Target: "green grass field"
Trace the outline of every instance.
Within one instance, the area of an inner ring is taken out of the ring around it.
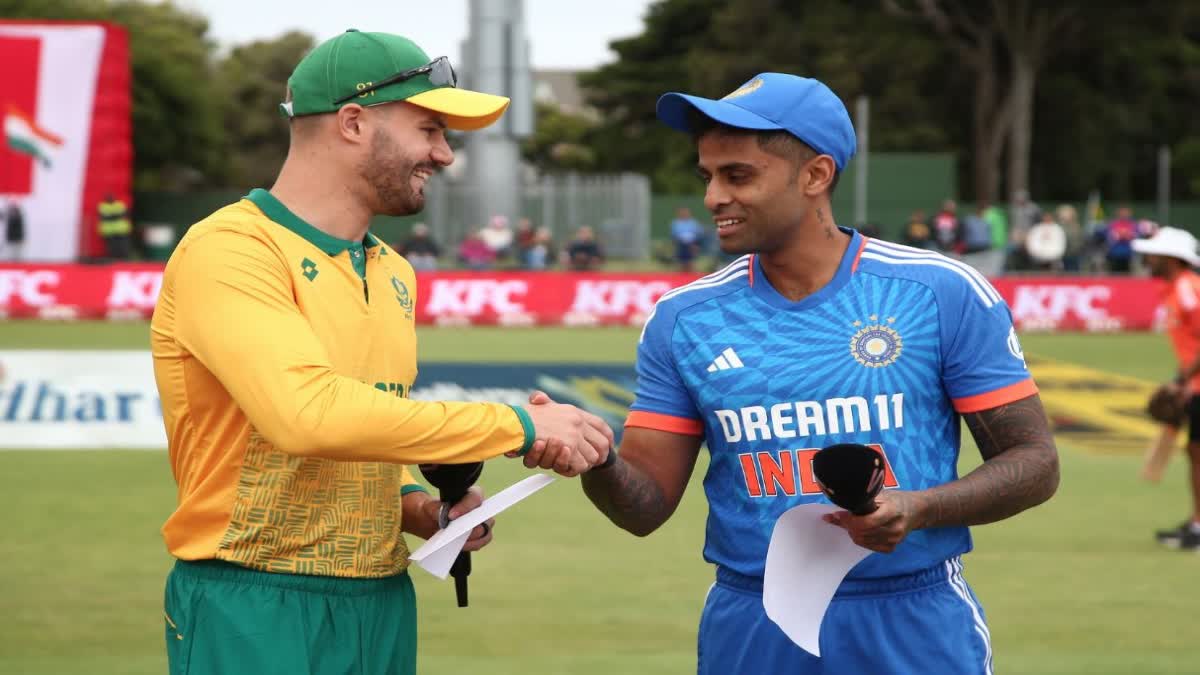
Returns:
[[[680,673],[694,671],[694,630],[713,571],[700,558],[706,508],[696,480],[674,519],[648,539],[637,539],[614,529],[586,503],[576,482],[560,481],[502,517],[494,544],[475,558],[470,609],[455,608],[452,587],[420,571],[413,572],[420,598],[421,673],[542,674]],[[1053,502],[1010,521],[975,529],[976,552],[966,557],[966,574],[987,609],[999,673],[1196,673],[1195,581],[1200,570],[1200,556],[1160,550],[1152,541],[1152,529],[1175,523],[1187,510],[1182,461],[1174,461],[1162,486],[1149,486],[1135,479],[1141,447],[1125,455],[1099,455],[1061,443],[1064,481]],[[170,562],[157,531],[174,504],[174,488],[164,452],[104,451],[0,452],[0,511],[10,515],[0,544],[0,673],[28,675],[165,673],[161,607],[162,582]],[[420,333],[423,360],[631,362],[637,333],[627,329],[429,329]],[[1164,338],[1153,335],[1027,336],[1025,352],[1157,381],[1173,370]],[[146,348],[146,324],[54,324],[0,322],[0,348]],[[503,459],[488,464],[482,483],[491,493],[527,475],[517,462]],[[962,471],[978,462],[973,448],[964,448]]]

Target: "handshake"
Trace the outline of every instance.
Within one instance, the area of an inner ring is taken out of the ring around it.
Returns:
[[[571,405],[554,403],[547,394],[537,391],[530,396],[529,403],[524,409],[529,415],[535,428],[536,440],[532,447],[523,457],[524,465],[529,468],[550,469],[565,477],[576,476],[594,467],[605,463],[614,445],[614,435],[612,429],[600,417]],[[509,457],[518,457],[518,452],[505,453]]]

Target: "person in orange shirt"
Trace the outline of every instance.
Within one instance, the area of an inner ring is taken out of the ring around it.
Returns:
[[[1180,397],[1187,397],[1188,453],[1190,464],[1190,482],[1193,498],[1193,512],[1178,527],[1156,532],[1158,542],[1173,548],[1191,551],[1200,551],[1200,395],[1200,345],[1200,276],[1192,269],[1200,264],[1196,238],[1189,232],[1177,228],[1163,227],[1150,239],[1135,240],[1132,244],[1135,251],[1143,255],[1152,275],[1165,281],[1164,301],[1168,334],[1179,364],[1179,370],[1175,381]]]
[[[445,129],[483,129],[501,116],[509,99],[456,88],[456,75],[445,57],[431,60],[415,43],[398,35],[348,31],[312,49],[293,70],[281,108],[290,124],[290,149],[272,189],[257,189],[190,228],[167,264],[151,327],[151,349],[179,503],[163,527],[164,542],[177,561],[166,582],[165,635],[171,674],[320,675],[324,674],[409,675],[416,672],[416,609],[405,533],[427,538],[436,531],[441,504],[416,483],[406,466],[417,464],[467,464],[511,453],[524,456],[524,464],[574,476],[604,462],[614,439],[602,420],[571,406],[415,401],[408,397],[417,374],[415,318],[417,282],[411,264],[367,230],[372,215],[406,216],[422,211],[426,181],[454,160]],[[476,487],[448,511],[452,519],[480,505],[482,495]],[[470,534],[465,550],[476,550],[491,541],[490,522]]]

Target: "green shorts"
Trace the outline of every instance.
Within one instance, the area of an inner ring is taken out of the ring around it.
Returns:
[[[413,675],[416,671],[416,609],[413,585],[407,573],[380,579],[356,579],[258,572],[219,561],[177,562],[167,581],[164,606],[168,657],[171,675],[326,675]]]

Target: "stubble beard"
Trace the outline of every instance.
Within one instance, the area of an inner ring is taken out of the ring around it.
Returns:
[[[394,216],[405,216],[417,214],[423,210],[425,199],[422,191],[413,190],[412,182],[416,168],[433,168],[405,158],[398,144],[388,135],[378,131],[371,140],[371,155],[363,170],[364,178],[374,191],[377,205],[376,212],[383,215]]]

